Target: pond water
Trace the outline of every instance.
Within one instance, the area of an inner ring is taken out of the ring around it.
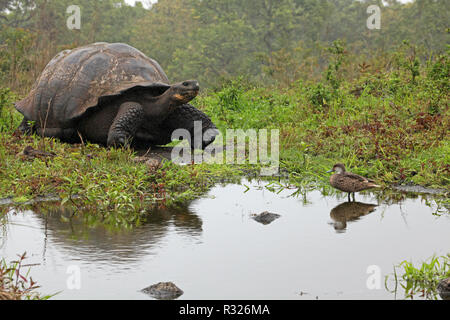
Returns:
[[[384,288],[384,276],[393,272],[393,266],[406,259],[419,263],[434,254],[443,255],[450,252],[450,220],[448,212],[440,216],[434,215],[436,207],[419,197],[392,204],[379,203],[375,193],[356,194],[356,203],[347,203],[346,195],[323,196],[319,190],[292,196],[294,190],[284,189],[279,192],[272,192],[265,188],[268,182],[243,180],[241,184],[217,185],[203,198],[175,210],[156,210],[145,225],[129,230],[111,232],[103,227],[89,227],[76,219],[70,219],[70,213],[57,208],[45,214],[31,211],[8,211],[1,231],[0,256],[10,261],[26,250],[29,264],[37,264],[31,268],[31,276],[42,286],[39,291],[45,294],[60,292],[52,299],[152,299],[139,290],[162,281],[172,281],[185,292],[179,299],[393,299],[394,295]],[[281,216],[271,223],[264,225],[254,220],[252,215],[265,211],[276,213]],[[80,288],[70,288],[67,284],[74,274],[74,270],[80,270]],[[367,283],[370,276],[370,283],[379,284],[379,288],[368,289]],[[400,291],[396,298],[403,298]]]

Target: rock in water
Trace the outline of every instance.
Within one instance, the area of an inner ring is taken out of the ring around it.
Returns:
[[[450,300],[450,278],[448,278],[440,281],[437,287],[439,294],[443,300]]]
[[[181,296],[184,292],[173,283],[171,282],[160,282],[158,283],[150,286],[141,290],[143,292],[150,295],[155,298],[161,300],[170,300],[175,299]]]
[[[256,221],[265,225],[269,224],[275,220],[281,217],[280,215],[266,211],[265,211],[257,215],[253,215],[253,219]]]

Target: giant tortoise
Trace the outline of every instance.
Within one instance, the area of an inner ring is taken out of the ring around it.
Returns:
[[[34,132],[42,136],[55,137],[68,142],[77,142],[85,140],[110,146],[119,146],[131,143],[142,145],[165,145],[171,141],[172,132],[177,129],[186,129],[194,137],[194,121],[201,121],[203,139],[191,139],[191,147],[204,148],[212,142],[218,133],[217,129],[208,116],[199,110],[188,104],[199,92],[198,81],[190,80],[170,85],[166,75],[158,63],[135,48],[123,43],[95,43],[71,50],[65,50],[56,55],[47,65],[27,96],[15,104],[16,109],[25,116],[18,130],[24,133]],[[202,142],[194,146],[193,140]]]

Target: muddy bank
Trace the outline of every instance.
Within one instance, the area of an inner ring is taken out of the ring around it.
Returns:
[[[138,156],[133,160],[137,163],[144,163],[152,167],[156,167],[161,165],[163,161],[170,161],[170,157],[172,149],[173,148],[167,147],[158,148],[149,150],[138,150]],[[450,194],[450,191],[442,188],[430,188],[418,185],[393,185],[390,187],[394,190],[406,193],[427,194],[438,196],[446,196]],[[15,201],[13,197],[0,198],[0,205],[28,205],[43,202],[61,201],[63,199],[56,194],[49,194],[35,197],[32,199],[25,201]],[[258,177],[253,171],[243,172],[243,175],[249,178],[258,178],[264,180],[263,177]],[[220,183],[234,182],[236,179],[218,179],[217,182]],[[71,199],[75,200],[81,197],[77,195],[73,195]],[[158,201],[163,199],[155,198],[154,201]],[[284,175],[280,173],[280,178]]]
[[[53,194],[48,194],[50,195],[38,196],[36,197],[27,201],[15,201],[13,197],[9,197],[0,199],[0,205],[29,205],[42,202],[55,202],[60,201],[63,199],[57,195]],[[77,196],[73,196],[72,199],[76,199],[80,197]]]
[[[445,189],[435,188],[429,188],[418,185],[414,185],[410,184],[412,185],[393,185],[392,188],[397,191],[405,192],[410,193],[420,193],[424,194],[441,195],[445,195],[450,193],[450,191]]]

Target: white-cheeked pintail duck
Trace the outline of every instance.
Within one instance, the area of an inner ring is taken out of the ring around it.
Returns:
[[[355,193],[360,191],[373,188],[380,187],[379,185],[375,184],[375,181],[353,173],[346,171],[344,164],[338,163],[333,166],[333,168],[327,172],[335,172],[330,178],[330,184],[335,188],[344,192],[348,192],[348,199],[350,202],[350,194],[353,193],[353,202],[355,199]]]

